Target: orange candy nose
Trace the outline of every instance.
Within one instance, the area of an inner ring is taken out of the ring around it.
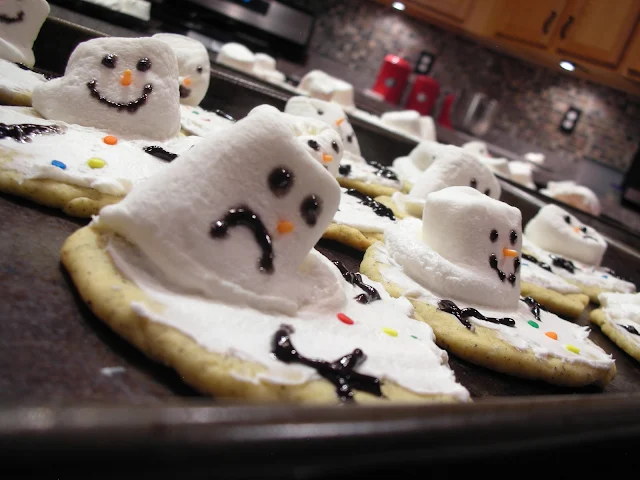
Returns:
[[[577,233],[581,232],[580,231],[580,228],[578,227],[573,227],[573,230]]]
[[[335,122],[337,126],[339,126],[344,122],[345,118],[341,118],[337,120],[335,121],[337,122]]]
[[[288,221],[280,221],[277,226],[277,229],[280,234],[283,234],[290,233],[294,230],[294,226],[292,222]]]
[[[508,257],[516,257],[518,256],[518,252],[516,250],[504,248],[503,251],[503,256]]]
[[[121,84],[124,86],[128,86],[131,84],[132,80],[132,74],[131,70],[128,69],[123,72],[121,79]]]
[[[183,81],[183,85],[186,87],[189,87],[191,85],[191,81],[190,77],[185,77]]]
[[[333,157],[331,155],[327,154],[323,154],[322,159],[323,162],[326,163],[330,163],[333,159]]]

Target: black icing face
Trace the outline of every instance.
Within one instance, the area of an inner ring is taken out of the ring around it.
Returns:
[[[154,89],[151,83],[145,84],[140,95],[131,101],[122,102],[107,98],[99,90],[96,78],[87,83],[91,96],[95,98],[101,103],[109,107],[117,109],[121,111],[124,110],[134,113],[146,103],[149,96]],[[108,53],[101,58],[101,67],[113,70],[121,69],[117,78],[123,90],[129,89],[133,82],[133,74],[132,70],[120,64],[118,55],[113,53]],[[142,74],[149,72],[152,68],[152,61],[147,57],[142,57],[136,62],[135,69]]]
[[[471,178],[469,185],[471,187],[477,190],[478,190],[478,183],[476,178]],[[488,196],[490,196],[491,192],[491,190],[490,188],[486,188],[483,193]],[[433,157],[434,161],[436,159],[435,154]]]
[[[268,176],[268,183],[270,191],[278,198],[283,198],[289,194],[295,183],[295,178],[293,172],[288,168],[280,166],[273,169]],[[319,196],[313,194],[304,198],[301,203],[299,209],[300,214],[305,223],[311,227],[315,226],[322,211],[322,202]],[[310,143],[315,141],[309,140]]]
[[[519,236],[516,230],[510,230],[506,236],[505,240],[508,239],[507,246],[502,248],[500,254],[491,253],[489,259],[489,264],[491,268],[497,272],[499,279],[503,282],[507,279],[514,287],[517,279],[516,275],[520,267],[520,261],[519,254],[517,249]],[[492,229],[489,234],[490,241],[497,246],[504,245],[504,241],[500,242],[501,236],[497,229]],[[498,267],[502,264],[508,264],[510,258],[513,258],[513,272],[508,275]]]
[[[25,13],[22,9],[20,4],[24,1],[23,0],[19,0],[16,2],[11,2],[4,0],[6,1],[0,1],[0,23],[7,24],[11,24],[22,23],[25,18]],[[13,3],[15,5],[10,5]]]
[[[568,215],[565,215],[563,218],[566,224],[572,227],[573,231],[578,235],[580,235],[583,239],[588,240],[597,241],[596,236],[590,235],[590,231],[587,227],[583,225],[579,226],[579,222],[575,219]]]

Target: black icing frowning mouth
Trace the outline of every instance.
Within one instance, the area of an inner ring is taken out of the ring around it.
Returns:
[[[508,280],[514,287],[517,279],[516,274],[520,268],[521,262],[517,251],[511,249],[503,248],[503,255],[508,256],[514,256],[514,272],[508,275]],[[490,254],[489,261],[490,267],[497,272],[499,278],[503,282],[507,279],[507,275],[505,272],[498,268],[498,259],[496,254]],[[515,245],[519,235],[512,229],[509,236],[510,245]],[[494,229],[491,232],[489,237],[492,243],[495,243],[499,237],[498,231]]]
[[[11,17],[7,15],[3,14],[0,14],[0,23],[2,23],[9,24],[22,22],[24,19],[25,15],[24,11],[19,11],[15,16]]]
[[[148,97],[153,89],[152,85],[148,84],[143,87],[143,93],[136,99],[126,103],[116,102],[107,99],[101,95],[96,86],[97,80],[94,79],[86,84],[91,93],[91,96],[95,98],[100,102],[112,108],[116,108],[119,110],[126,110],[132,113],[134,113],[147,102]]]
[[[185,85],[180,85],[179,88],[179,92],[180,98],[186,98],[190,96],[192,91],[190,88],[183,86]]]

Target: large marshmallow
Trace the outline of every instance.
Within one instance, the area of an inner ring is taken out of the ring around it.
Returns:
[[[524,230],[529,240],[552,253],[580,261],[587,264],[599,266],[608,244],[597,231],[585,225],[568,212],[552,203],[541,208],[535,216],[529,221]]]
[[[229,66],[235,69],[251,74],[253,70],[256,59],[254,54],[248,48],[241,44],[233,42],[223,45],[219,51],[216,59],[217,63]]]
[[[598,197],[592,190],[585,186],[576,184],[574,181],[564,181],[554,182],[550,181],[545,188],[540,190],[540,193],[570,205],[574,207],[596,216],[600,215],[601,211],[601,206]]]
[[[527,162],[517,161],[512,161],[508,163],[510,175],[511,180],[522,185],[535,190],[536,188],[535,184],[533,180],[533,166]]]
[[[487,146],[485,142],[479,141],[471,141],[463,144],[461,148],[469,152],[483,157],[487,157],[490,155]]]
[[[421,134],[421,139],[436,142],[437,140],[437,133],[435,123],[431,116],[420,116]]]
[[[276,60],[272,57],[264,53],[255,53],[255,61],[253,69],[253,74],[262,79],[274,83],[284,83],[286,80],[286,76],[276,68]]]
[[[224,286],[253,294],[266,296],[287,294],[279,290],[287,287],[310,251],[331,221],[339,205],[340,189],[334,177],[310,154],[304,138],[329,134],[338,137],[333,130],[321,122],[296,123],[288,115],[269,109],[262,109],[253,112],[235,124],[212,134],[156,175],[133,190],[121,203],[103,208],[97,222],[98,226],[118,233],[131,241],[172,281],[184,289],[218,297]],[[243,207],[257,216],[270,238],[273,251],[273,270],[261,269],[260,261],[267,251],[259,246],[266,237],[243,224],[229,227],[225,235],[214,236],[209,232],[233,210]],[[305,127],[311,127],[314,131],[301,135]],[[311,205],[314,201],[319,205],[314,214]]]
[[[166,140],[178,134],[180,127],[180,109],[177,60],[173,52],[167,44],[159,40],[150,38],[98,38],[81,43],[72,53],[63,77],[57,78],[36,87],[33,93],[33,105],[44,118],[103,129],[114,134],[135,138]]]
[[[346,151],[355,155],[361,155],[359,144],[353,128],[349,122],[346,114],[339,105],[321,100],[302,96],[296,96],[289,99],[285,107],[285,112],[294,115],[317,119],[325,122],[332,126],[341,136],[344,147]]]
[[[344,107],[351,108],[355,108],[354,97],[354,90],[352,85],[344,81],[331,76],[323,71],[317,70],[313,70],[304,75],[297,88],[301,91],[312,97],[340,104]]]
[[[484,195],[469,187],[451,187],[430,194],[427,198],[421,226],[417,219],[408,218],[385,230],[385,243],[391,255],[411,277],[423,286],[441,297],[501,309],[514,309],[518,306],[520,290],[519,260],[522,242],[521,214],[518,209]]]
[[[426,199],[430,193],[454,186],[469,186],[495,199],[499,199],[501,192],[500,184],[489,168],[482,163],[474,156],[468,154],[458,147],[452,146],[447,146],[439,150],[433,162],[418,178],[411,190],[409,196],[415,199]]]
[[[417,111],[411,110],[400,111],[386,112],[381,115],[380,119],[383,124],[394,129],[418,138],[422,138],[422,131],[423,127],[420,115]]]
[[[0,4],[0,58],[32,67],[35,63],[34,55],[32,50],[33,44],[50,10],[49,4],[44,0],[2,0]]]
[[[210,59],[206,48],[201,42],[183,35],[165,33],[157,34],[151,37],[164,42],[170,46],[176,56],[178,63],[181,103],[186,105],[195,106],[199,105],[206,95],[209,86],[210,76]]]

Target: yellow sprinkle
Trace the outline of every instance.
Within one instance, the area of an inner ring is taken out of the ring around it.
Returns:
[[[578,354],[580,353],[580,349],[572,345],[568,344],[567,346],[566,344],[566,349],[576,354]]]
[[[398,332],[396,330],[386,327],[384,329],[383,327],[383,332],[389,335],[394,337],[398,336]]]
[[[93,157],[95,158],[91,158],[87,161],[87,165],[91,168],[94,169],[98,168],[102,168],[105,166],[106,162],[103,160],[99,158]]]

